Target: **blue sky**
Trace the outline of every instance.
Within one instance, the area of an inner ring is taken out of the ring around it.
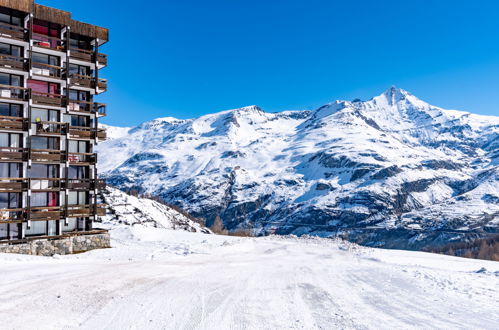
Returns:
[[[217,111],[255,104],[270,112],[292,109],[312,109],[336,99],[369,99],[393,85],[403,88],[432,104],[446,108],[465,110],[480,114],[499,115],[499,1],[436,1],[414,0],[402,1],[380,0],[376,1],[260,0],[243,1],[239,0],[151,0],[139,2],[124,0],[39,0],[38,3],[70,11],[76,19],[110,28],[110,42],[101,50],[109,55],[110,64],[100,75],[110,79],[110,90],[98,99],[108,104],[108,116],[103,122],[114,125],[131,126],[153,118],[168,116],[190,118]]]

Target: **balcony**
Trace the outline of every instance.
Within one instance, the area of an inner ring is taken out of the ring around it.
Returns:
[[[88,88],[94,88],[95,84],[95,78],[89,76],[77,74],[72,74],[71,73],[70,78],[71,85],[76,86],[78,86]]]
[[[13,192],[20,192],[24,191],[28,188],[28,184],[26,179],[22,178],[0,178],[0,192],[4,193]]]
[[[65,69],[61,67],[47,64],[43,63],[40,63],[32,62],[32,69],[33,75],[58,79],[63,79],[64,77],[64,73]]]
[[[0,37],[8,38],[22,41],[26,41],[27,39],[27,34],[28,30],[22,27],[5,23],[1,22],[3,23],[0,23]]]
[[[67,179],[66,186],[67,189],[72,190],[93,190],[94,188],[94,180],[92,179]]]
[[[39,92],[31,91],[31,97],[34,104],[52,106],[61,107],[65,106],[65,101],[66,99],[64,95],[56,94],[52,94]]]
[[[0,99],[5,99],[23,101],[27,101],[28,91],[28,89],[23,87],[17,86],[4,85],[0,85]]]
[[[69,128],[69,132],[70,138],[77,138],[90,139],[94,139],[95,133],[95,129],[90,127],[74,126],[70,126]]]
[[[68,153],[68,160],[71,165],[82,165],[82,166],[95,164],[97,159],[97,155],[94,153]]]
[[[38,221],[57,220],[61,219],[63,214],[60,207],[58,206],[44,206],[40,207],[36,207],[28,208],[27,215],[27,219],[29,220]]]
[[[27,160],[27,153],[26,149],[22,148],[8,147],[0,147],[0,162],[22,162],[26,160]]]
[[[36,123],[36,131],[38,135],[65,135],[68,131],[68,124],[63,122],[58,122],[42,121]],[[1,126],[1,122],[0,120],[0,124]]]
[[[5,116],[0,116],[0,130],[17,131],[22,131],[27,129],[28,127],[28,120],[24,118],[19,117]]]
[[[33,161],[31,162],[40,163],[61,163],[65,162],[65,156],[64,152],[59,150],[45,149],[30,149],[29,158]]]
[[[94,108],[93,112],[99,117],[102,117],[106,116],[106,111],[107,105],[102,103],[94,103],[93,108]]]
[[[94,53],[93,51],[76,48],[70,48],[70,58],[87,62],[94,62]]]
[[[107,84],[107,79],[100,78],[96,80],[96,88],[98,89],[98,93],[106,92],[107,90],[108,82]]]
[[[22,222],[25,218],[25,214],[24,209],[20,208],[15,208],[17,209],[0,209],[0,223],[11,223]]]
[[[97,53],[96,56],[96,61],[100,64],[98,65],[107,66],[107,55],[101,53]]]
[[[12,56],[10,55],[9,55],[4,54],[0,55],[0,66],[4,68],[18,70],[22,71],[26,71],[28,68],[28,59],[23,57]]]
[[[32,36],[33,42],[33,46],[44,48],[57,51],[65,51],[65,44],[63,40],[59,38],[40,34],[36,33],[33,33]]]
[[[107,139],[107,135],[106,130],[102,128],[98,128],[96,131],[96,138],[98,138],[100,140],[105,140]]]
[[[32,191],[41,192],[59,191],[64,188],[63,187],[63,182],[61,178],[27,178],[29,187]]]
[[[74,100],[69,100],[68,104],[69,106],[69,111],[78,112],[89,114],[89,113],[93,113],[94,108],[94,104],[93,102]]]

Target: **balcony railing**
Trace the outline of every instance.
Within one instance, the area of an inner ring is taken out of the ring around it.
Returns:
[[[0,162],[21,162],[27,160],[27,152],[25,148],[9,147],[0,147]]]
[[[28,30],[22,27],[5,23],[1,22],[3,23],[0,23],[0,37],[9,38],[23,41],[27,40],[27,34]]]
[[[60,107],[66,106],[65,105],[65,101],[66,99],[64,95],[56,94],[45,93],[41,92],[31,91],[31,97],[34,104],[45,105]]]
[[[28,89],[23,87],[18,86],[4,85],[0,85],[0,98],[4,99],[8,99],[26,101],[27,99],[28,93]]]
[[[68,153],[68,160],[70,164],[75,165],[87,165],[94,164],[96,163],[97,155],[94,153]]]
[[[94,57],[94,53],[93,51],[76,48],[70,48],[70,57],[75,59],[84,61],[89,62],[93,62]]]
[[[26,179],[22,178],[0,178],[0,192],[21,192],[26,190],[28,186]]]
[[[49,220],[60,220],[63,214],[61,210],[61,207],[57,206],[43,206],[41,207],[34,207],[28,208],[27,213],[27,219],[30,220],[38,221]]]
[[[40,121],[42,122],[37,122],[36,125],[37,134],[44,135],[63,135],[67,133],[68,129],[68,123],[62,122]]]
[[[25,214],[24,209],[20,208],[15,208],[13,209],[0,209],[0,223],[19,222],[20,222],[25,219]]]
[[[105,92],[106,90],[107,92],[107,88],[108,84],[107,79],[106,79],[101,78],[97,79],[97,87],[101,90]]]
[[[65,51],[65,44],[63,40],[59,38],[51,36],[44,35],[36,33],[33,33],[32,36],[33,41],[33,45],[39,47],[46,48],[59,51]]]
[[[101,117],[106,116],[106,111],[107,105],[102,103],[94,103],[94,108],[93,112],[98,116]]]
[[[74,126],[70,126],[69,128],[69,132],[70,138],[82,138],[91,139],[95,138],[95,129],[91,127]]]
[[[106,212],[106,204],[85,204],[83,205],[68,205],[66,208],[66,217],[70,218],[79,217],[89,217],[95,215],[101,216],[105,216]]]
[[[60,163],[65,161],[65,158],[64,151],[49,149],[30,149],[29,157],[33,162],[42,163]]]
[[[71,80],[71,84],[74,85],[89,88],[94,88],[94,84],[95,78],[89,76],[77,74],[71,74],[70,76]]]
[[[96,55],[96,59],[99,64],[105,66],[107,65],[107,56],[106,54],[98,53]]]
[[[58,191],[62,189],[63,187],[63,180],[60,178],[27,178],[30,189],[34,191]]]
[[[28,123],[27,119],[19,117],[5,116],[0,116],[0,130],[18,131],[22,131],[27,129],[28,127]]]
[[[86,113],[92,113],[93,111],[93,102],[76,100],[70,100],[68,101],[69,107],[69,111],[79,112]]]
[[[34,75],[42,76],[47,77],[59,79],[61,79],[64,77],[64,73],[65,69],[59,66],[49,65],[50,64],[32,62],[32,70]]]
[[[0,57],[0,66],[4,67],[5,68],[19,70],[23,71],[27,70],[28,66],[28,59],[23,57],[12,56],[12,55],[1,54]]]

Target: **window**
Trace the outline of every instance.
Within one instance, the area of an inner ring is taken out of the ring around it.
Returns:
[[[37,19],[34,19],[33,24],[33,32],[39,34],[54,37],[59,37],[61,28],[59,24],[49,22]]]
[[[19,11],[3,7],[1,7],[0,10],[0,23],[4,23],[6,24],[18,26],[22,26],[23,21],[21,17],[22,17],[22,15]]]
[[[0,104],[0,116],[22,117],[22,105],[17,104],[1,103]]]
[[[59,66],[60,61],[59,57],[51,55],[44,54],[32,52],[32,58],[33,62],[38,63],[51,65],[55,66]]]
[[[89,193],[84,191],[80,192],[74,191],[69,191],[68,198],[68,205],[85,205],[89,204]]]
[[[91,44],[92,39],[91,38],[76,34],[72,33],[70,35],[70,47],[74,49],[79,49],[92,51],[93,49],[92,42]]]
[[[88,141],[81,141],[73,140],[69,140],[68,148],[70,153],[86,153],[90,152],[89,147],[90,145]]]
[[[32,136],[31,139],[31,148],[34,149],[45,149],[58,150],[60,149],[59,144],[59,138],[55,137],[50,137]]]
[[[32,207],[40,207],[49,206],[51,207],[58,206],[58,193],[56,192],[33,192],[31,195],[31,200],[30,202]]]
[[[71,100],[80,101],[89,101],[90,97],[90,93],[89,92],[74,90],[70,90],[69,93],[69,97]]]
[[[66,114],[62,117],[64,118],[64,122],[68,123],[72,126],[87,127],[91,127],[92,123],[93,123],[92,119],[88,116],[76,115],[66,115]]]
[[[28,171],[28,177],[31,178],[58,178],[59,176],[59,165],[32,164]]]
[[[92,76],[93,73],[89,66],[85,66],[74,64],[70,64],[69,67],[69,73],[72,74],[76,74],[86,76]]]
[[[0,54],[7,55],[15,57],[23,57],[20,55],[24,52],[22,52],[22,47],[8,44],[2,43],[0,43]]]
[[[21,173],[21,164],[19,163],[0,163],[0,177],[3,178],[18,178],[22,176]]]
[[[21,193],[0,193],[0,209],[13,209],[20,208],[21,206]]]
[[[89,167],[87,166],[69,166],[68,173],[68,178],[71,179],[88,179],[89,177]]]
[[[28,80],[28,88],[30,88],[35,92],[42,93],[55,94],[59,94],[60,92],[59,84],[35,80]]]
[[[55,110],[51,110],[43,109],[33,108],[31,118],[33,123],[34,123],[39,119],[42,121],[54,122],[58,122],[59,120],[59,111]]]
[[[5,85],[22,87],[23,78],[19,75],[16,75],[4,73],[0,73],[0,85]]]
[[[21,224],[0,224],[0,239],[20,239],[20,228]]]
[[[21,146],[21,136],[20,134],[12,133],[0,133],[0,147],[5,147],[20,148]]]

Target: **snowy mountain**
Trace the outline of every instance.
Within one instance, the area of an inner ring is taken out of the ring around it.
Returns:
[[[150,199],[132,196],[112,187],[106,187],[101,193],[101,198],[108,206],[108,213],[105,217],[101,217],[101,221],[107,226],[113,227],[114,225],[121,224],[132,226],[137,226],[179,230],[209,234],[211,231],[193,220],[186,215],[166,205]]]
[[[132,129],[115,130],[114,138],[99,145],[99,169],[104,178],[113,185],[159,196],[198,217],[204,218],[209,226],[218,215],[228,229],[255,228],[262,233],[276,232],[282,234],[340,235],[358,243],[374,246],[415,249],[497,233],[499,221],[499,117],[476,115],[432,106],[406,91],[393,87],[368,101],[337,101],[323,106],[314,111],[288,111],[277,113],[267,113],[255,106],[220,112],[189,120],[180,120],[168,117],[146,122]]]

